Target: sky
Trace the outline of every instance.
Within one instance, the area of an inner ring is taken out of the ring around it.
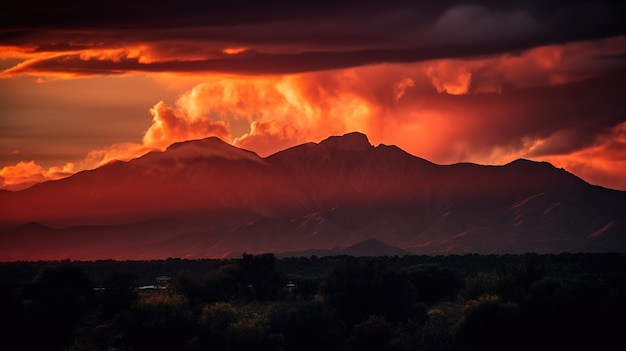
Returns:
[[[455,1],[319,1],[297,4],[292,1],[232,1],[226,2],[115,0],[89,2],[69,0],[38,4],[14,2],[0,4],[0,189],[19,190],[38,182],[61,178],[117,160],[128,160],[179,141],[215,136],[263,157],[292,146],[354,131],[366,133],[372,144],[394,144],[412,154],[442,165],[461,162],[500,165],[521,158],[551,162],[591,183],[626,191],[626,17],[618,1]]]

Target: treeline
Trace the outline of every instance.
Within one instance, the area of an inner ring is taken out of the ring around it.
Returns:
[[[608,349],[621,343],[621,333],[626,325],[626,254],[497,255],[362,257],[341,256],[298,258],[277,258],[272,254],[244,255],[240,258],[224,260],[99,261],[93,262],[17,262],[0,264],[0,319],[4,345],[16,345],[16,350],[286,350],[449,350]]]

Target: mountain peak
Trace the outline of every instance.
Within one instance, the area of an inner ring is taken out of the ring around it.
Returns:
[[[261,158],[254,152],[247,150],[238,148],[225,142],[219,138],[213,136],[207,138],[173,143],[163,152],[158,153],[159,157],[183,159],[206,158],[221,158],[233,160],[245,159],[257,162],[261,162]]]
[[[369,142],[368,138],[365,134],[358,132],[353,132],[338,136],[332,136],[324,140],[319,143],[320,146],[324,146],[330,149],[340,150],[345,151],[365,151],[373,148],[373,145]]]
[[[521,167],[528,166],[539,165],[548,168],[555,168],[551,163],[544,161],[536,161],[523,158],[520,158],[510,162],[508,165]]]
[[[580,179],[579,178],[571,174],[562,168],[558,168],[549,162],[545,161],[537,161],[521,158],[508,163],[504,166],[509,168],[514,169],[518,172],[528,172],[538,174],[569,174],[575,178]]]
[[[219,138],[214,136],[210,136],[202,139],[188,140],[179,142],[175,142],[166,148],[169,150],[179,148],[191,145],[202,146],[206,147],[213,146],[225,146],[229,145]]]

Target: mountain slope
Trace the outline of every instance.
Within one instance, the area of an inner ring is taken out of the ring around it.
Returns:
[[[343,248],[365,248],[355,244],[376,240],[397,249],[419,254],[551,252],[582,251],[598,252],[613,251],[626,252],[626,193],[594,186],[563,170],[544,162],[517,160],[503,166],[485,166],[467,163],[438,165],[409,154],[394,146],[372,146],[364,134],[350,133],[343,136],[333,136],[319,143],[306,143],[263,158],[252,152],[234,147],[214,137],[174,144],[163,152],[153,152],[127,162],[117,162],[61,180],[47,182],[19,192],[0,192],[0,260],[57,258],[61,255],[80,259],[113,258],[222,257],[239,255],[243,252],[306,252],[310,250],[339,250]]]

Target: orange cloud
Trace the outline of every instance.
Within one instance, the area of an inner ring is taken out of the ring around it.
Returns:
[[[52,167],[46,170],[33,161],[26,162],[22,161],[13,166],[7,166],[0,169],[0,188],[3,189],[16,191],[24,189],[33,185],[44,181],[60,179],[69,176],[75,172],[74,163],[68,163],[62,167]]]
[[[0,59],[20,58],[21,59],[26,58],[32,55],[33,48],[25,46],[20,46],[0,45]]]
[[[447,93],[453,95],[463,95],[471,93],[501,93],[503,88],[516,89],[541,86],[554,86],[583,80],[605,74],[615,65],[615,61],[610,59],[612,55],[619,56],[626,48],[626,37],[618,37],[597,41],[588,41],[538,47],[516,54],[508,53],[485,58],[473,59],[446,59],[427,62],[423,64],[425,74],[429,77],[434,88],[440,93]]]
[[[394,93],[394,97],[396,101],[400,100],[404,95],[407,89],[411,87],[415,87],[415,82],[410,78],[404,78],[395,84],[393,89]]]
[[[599,136],[595,141],[593,145],[576,152],[560,155],[550,155],[542,158],[558,167],[562,167],[570,172],[582,177],[589,182],[593,184],[602,184],[605,186],[616,189],[626,189],[626,122],[622,122],[610,130],[609,133]]]
[[[152,124],[143,137],[143,145],[153,148],[163,149],[175,142],[193,139],[198,139],[210,136],[216,136],[228,142],[230,141],[231,137],[228,124],[223,121],[213,121],[207,118],[201,116],[184,114],[172,109],[163,102],[158,102],[150,111],[153,116]]]
[[[114,161],[126,161],[143,155],[150,151],[156,150],[156,148],[152,148],[142,144],[134,143],[117,143],[102,149],[92,150],[86,156],[79,164],[81,169],[93,169]]]
[[[237,47],[235,48],[226,48],[222,50],[222,52],[229,55],[242,53],[243,52],[247,50],[249,50],[249,48],[241,47]]]
[[[455,65],[453,61],[441,60],[428,65],[424,72],[431,78],[433,86],[436,88],[439,93],[447,93],[453,95],[466,95],[469,91],[472,75],[468,70],[467,64],[464,62]]]
[[[200,84],[181,96],[177,103],[177,113],[193,119],[199,116],[209,116],[213,119],[248,122],[249,129],[244,131],[232,141],[234,145],[253,150],[262,155],[268,155],[287,147],[313,140],[321,140],[330,134],[346,132],[350,130],[364,130],[371,113],[370,102],[347,89],[341,91],[336,85],[340,81],[349,80],[350,72],[335,72],[319,76],[313,74],[276,77],[244,78],[224,78]],[[315,83],[316,79],[328,79],[326,84]]]

